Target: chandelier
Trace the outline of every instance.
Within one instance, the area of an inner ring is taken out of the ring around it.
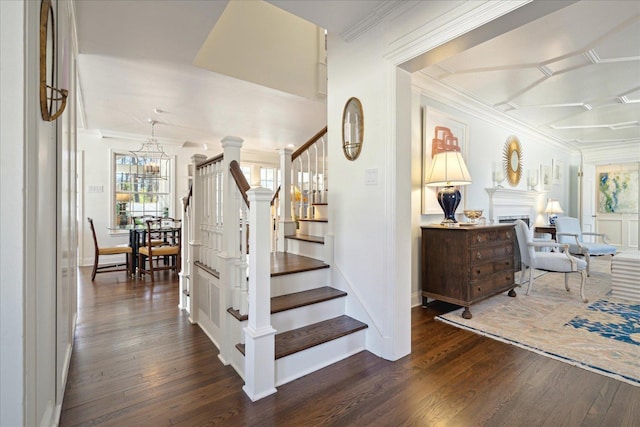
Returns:
[[[168,173],[170,156],[165,153],[155,137],[154,127],[158,123],[156,120],[148,119],[151,126],[151,138],[143,142],[140,149],[131,151],[136,160],[135,163],[137,167],[136,171],[138,176],[166,179],[168,178]]]

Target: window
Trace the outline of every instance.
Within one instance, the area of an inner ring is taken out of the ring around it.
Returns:
[[[173,163],[172,159],[165,154],[163,158],[154,159],[146,157],[136,156],[131,153],[113,153],[114,196],[112,217],[114,225],[125,225],[134,223],[134,217],[151,215],[156,216],[171,216],[172,210],[174,172],[172,171]]]
[[[272,168],[268,168],[260,167],[260,186],[271,189],[273,191],[275,191],[277,184],[276,179],[277,169]]]

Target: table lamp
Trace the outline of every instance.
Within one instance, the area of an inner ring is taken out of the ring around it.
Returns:
[[[550,225],[555,225],[555,221],[558,213],[564,213],[557,199],[548,199],[548,203],[544,212],[548,214],[548,221]]]
[[[471,183],[471,178],[463,158],[459,151],[445,151],[437,153],[433,158],[432,162],[426,176],[425,185],[432,187],[441,187],[437,193],[437,199],[444,213],[444,218],[441,224],[445,226],[454,226],[458,223],[455,217],[455,211],[461,200],[461,193],[455,186],[467,185]]]

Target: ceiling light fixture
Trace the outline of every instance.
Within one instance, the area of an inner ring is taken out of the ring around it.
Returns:
[[[132,150],[131,153],[135,156],[138,176],[149,177],[164,179],[168,179],[169,162],[170,156],[165,153],[155,137],[154,127],[158,122],[149,118],[148,121],[151,125],[151,138],[144,142],[139,150]]]

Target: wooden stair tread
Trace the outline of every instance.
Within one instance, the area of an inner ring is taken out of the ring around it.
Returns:
[[[285,238],[316,243],[324,244],[324,237],[319,236],[315,236],[303,234],[297,234],[293,235],[289,235],[285,236]]]
[[[345,315],[338,317],[275,335],[275,360],[310,348],[367,328],[369,326],[364,323]],[[237,344],[236,347],[244,356],[245,353],[245,344]]]
[[[342,297],[347,295],[347,293],[331,287],[326,286],[313,289],[280,296],[271,298],[271,314],[282,312],[288,310],[310,305]],[[248,320],[248,315],[241,315],[239,311],[229,307],[226,311],[240,321]]]
[[[290,253],[280,252],[275,252],[271,254],[271,277],[314,270],[326,268],[329,268],[329,265],[319,260],[312,258]]]
[[[309,222],[328,222],[328,219],[326,218],[298,218],[298,221]]]

